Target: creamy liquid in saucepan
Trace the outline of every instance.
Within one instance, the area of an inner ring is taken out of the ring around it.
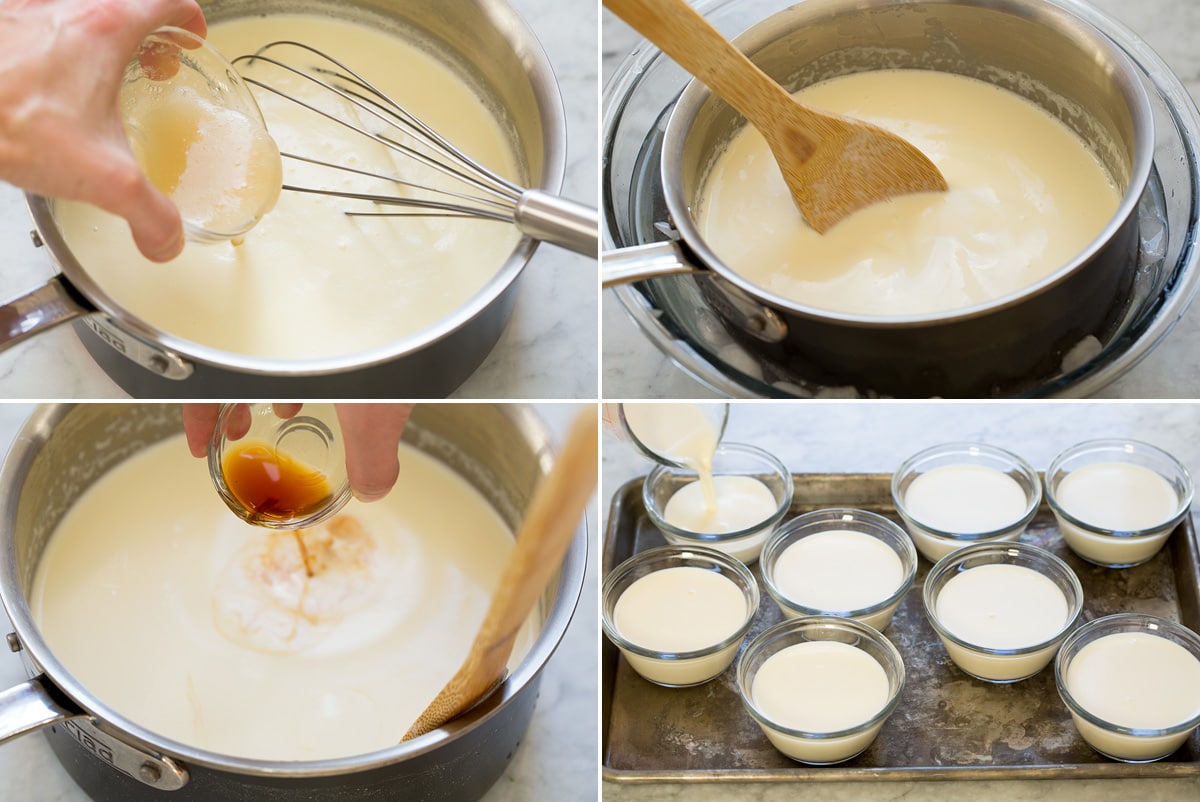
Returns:
[[[820,236],[803,222],[761,134],[749,126],[736,135],[710,169],[696,215],[699,230],[716,255],[737,273],[770,292],[800,303],[831,311],[878,316],[922,314],[967,307],[1003,297],[1048,276],[1084,250],[1114,215],[1121,198],[1108,173],[1084,143],[1062,123],[1020,96],[978,80],[927,70],[894,70],[845,75],[801,90],[795,97],[814,107],[866,120],[906,138],[936,164],[948,182],[949,192],[903,196],[859,210]]]
[[[124,221],[83,203],[56,203],[56,217],[71,248],[97,284],[134,315],[174,335],[221,350],[264,358],[302,359],[344,356],[387,345],[431,326],[461,307],[494,276],[520,237],[513,226],[505,223],[447,218],[369,218],[344,216],[345,209],[373,208],[369,204],[284,191],[274,209],[248,233],[242,245],[189,243],[180,257],[165,265],[152,264],[138,254]],[[510,141],[491,112],[463,80],[427,54],[378,30],[323,17],[276,14],[213,25],[208,40],[230,60],[280,38],[309,43],[337,56],[462,149],[507,177],[520,177]],[[418,183],[463,188],[435,172],[270,93],[254,90],[271,134],[282,150],[356,168],[378,170]],[[285,159],[284,183],[390,194],[406,193],[403,188]],[[238,67],[246,74],[262,75],[288,91],[325,98],[328,94],[304,80]],[[282,50],[279,55],[304,63],[303,58]]]
[[[481,622],[513,542],[511,532],[478,492],[448,468],[407,445],[400,446],[401,481],[385,500],[369,504],[350,503],[337,517],[302,534],[303,553],[294,533],[251,527],[233,516],[216,495],[203,462],[190,457],[181,436],[150,447],[106,474],[74,504],[55,532],[39,564],[30,604],[49,645],[70,673],[106,705],[160,735],[197,747],[240,757],[282,760],[324,759],[365,753],[394,745],[460,665]],[[534,625],[527,621],[511,661],[514,667],[532,643]]]

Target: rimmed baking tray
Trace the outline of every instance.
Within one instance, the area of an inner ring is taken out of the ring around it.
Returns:
[[[1200,775],[1200,730],[1169,758],[1150,764],[1125,764],[1101,757],[1079,737],[1056,690],[1052,666],[1023,682],[997,686],[968,677],[954,666],[925,617],[920,593],[931,563],[921,557],[915,582],[885,633],[903,655],[908,679],[899,704],[872,746],[851,761],[830,767],[811,767],[791,761],[775,750],[742,706],[735,687],[733,665],[713,681],[694,688],[667,690],[638,677],[607,639],[602,645],[602,767],[605,779],[620,782],[885,780],[1175,777]],[[1065,560],[1078,575],[1084,590],[1084,608],[1080,623],[1108,614],[1129,611],[1154,613],[1200,630],[1200,555],[1190,514],[1155,558],[1139,567],[1118,570],[1094,567],[1070,553],[1048,507],[1043,504],[1022,539],[1046,547]],[[890,474],[795,475],[795,493],[789,517],[823,507],[848,506],[877,512],[899,522],[890,494]],[[666,542],[648,518],[641,501],[642,479],[634,479],[615,492],[609,512],[602,558],[604,574],[635,552]],[[783,617],[765,589],[759,612],[743,644]],[[758,564],[751,569],[762,586]]]

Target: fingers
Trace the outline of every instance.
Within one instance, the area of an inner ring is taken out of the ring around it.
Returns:
[[[272,408],[277,417],[284,419],[289,419],[296,416],[300,411],[303,405],[299,403],[273,403]]]
[[[112,180],[98,182],[95,188],[96,196],[82,198],[126,219],[138,249],[148,259],[158,262],[165,262],[177,257],[184,247],[184,234],[181,216],[176,206],[164,195],[156,189],[133,161],[130,154],[128,163],[111,166]]]
[[[347,471],[353,493],[360,501],[373,501],[383,498],[397,481],[399,470],[397,454],[399,441],[412,410],[412,404],[337,404],[337,413],[346,447]]]
[[[135,4],[142,20],[141,26],[143,35],[159,27],[170,26],[181,28],[203,38],[207,36],[207,25],[202,9],[194,0],[140,0]]]
[[[183,425],[189,450],[192,456],[199,458],[206,456],[209,442],[215,429],[221,405],[217,404],[185,404],[182,411]]]
[[[397,453],[400,440],[413,408],[413,404],[337,404],[336,408],[346,452],[346,468],[354,497],[366,502],[378,500],[386,496],[398,479],[399,467]],[[190,453],[197,458],[205,456],[217,425],[221,409],[221,404],[186,404],[183,408],[183,424]],[[249,429],[249,412],[247,404],[236,404],[225,419],[225,435],[231,439],[240,439]],[[281,417],[291,417],[299,412],[301,404],[274,404],[274,411]]]

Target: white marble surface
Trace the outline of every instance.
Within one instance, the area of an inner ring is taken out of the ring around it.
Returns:
[[[1033,402],[1003,403],[888,402],[842,403],[814,401],[805,403],[745,402],[733,404],[724,441],[752,443],[775,453],[792,472],[891,472],[907,457],[925,447],[952,440],[978,440],[1013,450],[1042,471],[1059,451],[1079,441],[1099,437],[1133,437],[1169,450],[1193,471],[1200,470],[1200,403]],[[1095,802],[1126,800],[1192,801],[1200,795],[1200,778],[1105,781],[1053,780],[982,782],[869,782],[809,784],[802,790],[793,785],[704,783],[639,785],[608,782],[602,784],[603,798],[615,802],[731,802],[781,802],[786,799],[808,798],[844,802],[887,802],[904,798],[934,802],[1048,799]],[[650,463],[606,431],[603,441],[601,497],[606,509],[614,492],[627,480],[647,473]]]
[[[487,360],[452,395],[461,398],[595,398],[598,391],[597,344],[598,295],[595,260],[543,244],[528,265],[513,316]],[[598,105],[597,50],[598,4],[592,0],[511,0],[542,43],[555,70],[564,100],[568,130],[568,163],[563,195],[593,206],[597,203],[597,109]],[[0,354],[0,398],[106,398],[126,396],[91,359],[70,326],[61,326]],[[32,227],[20,192],[0,183],[0,298],[10,299],[41,285],[55,270],[47,254],[32,247],[28,233]],[[336,387],[331,386],[329,396],[337,396]]]
[[[529,730],[504,774],[483,799],[487,802],[527,802],[531,800],[582,802],[595,799],[598,774],[596,756],[598,748],[597,715],[597,584],[594,557],[597,549],[597,507],[594,499],[587,512],[589,536],[587,572],[579,604],[567,633],[543,673],[538,701]],[[89,799],[62,769],[44,738],[34,733],[0,746],[0,799],[9,802],[85,802]],[[0,403],[0,453],[6,453],[16,431],[34,407],[26,404]],[[537,407],[558,441],[583,405],[569,404],[544,404]],[[0,656],[0,690],[25,680],[19,659],[4,649]],[[8,618],[0,611],[0,634],[12,631]]]
[[[714,398],[716,394],[690,377],[662,353],[640,331],[610,291],[601,296],[603,392],[605,398]],[[1163,58],[1195,98],[1200,96],[1200,52],[1195,47],[1195,32],[1200,29],[1200,5],[1193,0],[1091,0],[1097,6],[1139,33]],[[1188,314],[1148,358],[1097,395],[1118,398],[1190,398],[1200,396],[1200,308],[1194,303]],[[606,81],[639,37],[608,11],[604,11],[602,22],[603,77]]]

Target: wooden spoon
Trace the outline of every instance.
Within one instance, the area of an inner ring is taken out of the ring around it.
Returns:
[[[688,4],[687,0],[603,0],[605,5],[738,111],[763,134],[781,170],[791,194],[802,215],[817,232],[823,233],[849,214],[872,203],[906,193],[947,190],[945,179],[928,158],[905,140],[865,122],[815,111],[801,104],[741,53]]]
[[[598,435],[597,413],[593,410],[581,414],[574,423],[551,471],[537,486],[521,524],[515,544],[485,618],[463,664],[403,737],[405,741],[434,730],[472,707],[492,690],[503,679],[516,636],[553,573],[558,569],[587,503],[596,487]]]

